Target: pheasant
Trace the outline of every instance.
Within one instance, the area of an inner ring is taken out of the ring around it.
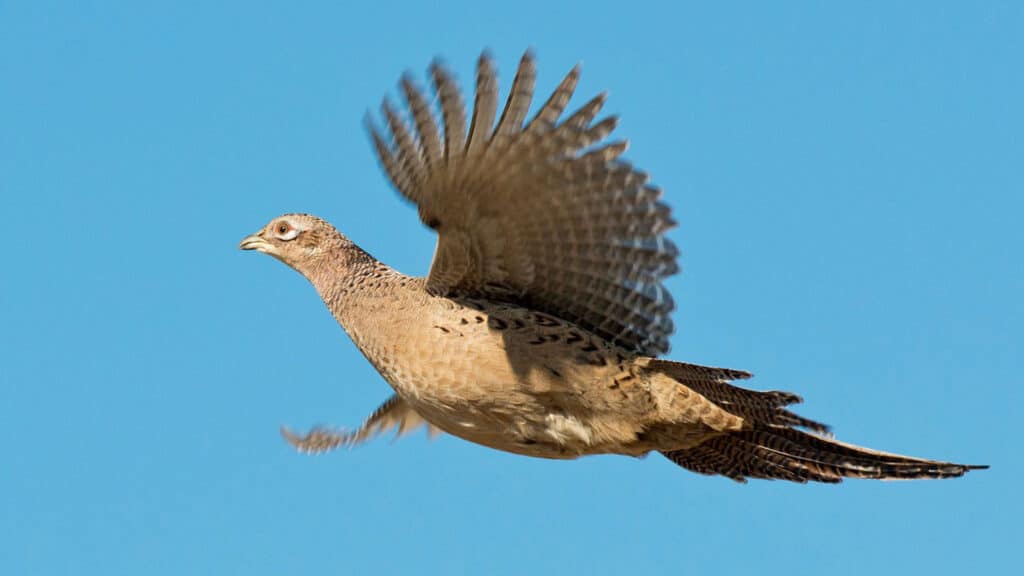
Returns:
[[[499,450],[534,457],[564,459],[607,453],[641,457],[655,451],[690,471],[745,481],[752,478],[839,483],[843,477],[889,479],[956,477],[983,466],[962,465],[879,452],[835,441],[824,424],[796,415],[786,407],[802,401],[795,393],[744,389],[729,382],[750,378],[747,372],[657,359],[669,349],[674,301],[662,282],[677,271],[677,249],[665,234],[675,224],[658,188],[648,184],[648,176],[621,159],[626,141],[605,141],[616,125],[615,116],[595,121],[606,99],[603,93],[562,119],[579,78],[579,66],[572,69],[528,122],[535,79],[535,60],[528,51],[521,61],[499,118],[495,65],[485,53],[477,63],[475,103],[470,119],[451,73],[437,61],[428,69],[440,107],[439,119],[423,91],[406,75],[400,82],[412,124],[385,99],[382,109],[387,136],[368,118],[367,126],[381,164],[395,188],[418,208],[420,219],[439,236],[428,277],[409,277],[378,261],[322,219],[308,214],[284,214],[241,242],[240,248],[269,254],[307,277],[344,331],[396,392],[354,432],[317,428],[302,436],[282,428],[283,436],[299,450],[315,453],[357,444],[390,429],[401,434],[421,426]]]

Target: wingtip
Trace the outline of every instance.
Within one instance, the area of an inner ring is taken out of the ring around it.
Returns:
[[[362,121],[363,126],[366,130],[372,134],[377,131],[377,127],[371,110],[367,109],[364,113]]]
[[[431,61],[428,68],[431,72],[435,70],[447,70],[448,68],[447,62],[443,56],[437,55]]]
[[[301,452],[302,451],[301,444],[301,438],[286,426],[283,425],[279,427],[279,431],[284,440],[289,443],[292,447]]]
[[[303,436],[298,435],[285,426],[280,426],[280,433],[287,443],[299,452],[305,454],[322,454],[346,445],[350,443],[341,431],[333,431],[321,426],[315,427]]]
[[[407,70],[402,73],[399,80],[399,84],[403,91],[408,91],[415,88],[415,81],[412,72]]]
[[[452,74],[446,61],[442,58],[438,56],[433,59],[428,67],[428,72],[434,82],[436,88],[439,86],[445,81],[452,79]]]
[[[492,65],[494,61],[493,53],[490,48],[484,48],[478,58],[477,63],[478,68]]]
[[[485,49],[481,54],[478,60],[476,72],[478,86],[477,91],[478,97],[482,86],[490,86],[496,88],[497,76],[497,70],[495,61],[489,50]]]
[[[532,61],[536,61],[536,52],[534,47],[528,46],[524,51],[520,59],[520,62]]]
[[[373,143],[380,153],[392,152],[376,121],[371,111],[367,110],[363,118],[363,127]]]

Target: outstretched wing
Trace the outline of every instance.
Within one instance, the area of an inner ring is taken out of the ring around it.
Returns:
[[[397,395],[393,395],[370,415],[358,429],[350,432],[316,428],[303,436],[299,436],[283,426],[281,432],[285,439],[299,451],[311,453],[321,453],[345,446],[351,446],[361,443],[393,429],[397,430],[396,437],[400,437],[423,425],[427,427],[428,433],[432,438],[442,432],[423,418]]]
[[[474,296],[515,302],[571,321],[625,348],[653,356],[666,352],[673,327],[670,315],[675,305],[662,280],[677,271],[677,249],[663,234],[674,225],[668,206],[660,202],[660,190],[647,184],[648,176],[620,159],[627,146],[625,141],[603,142],[617,124],[613,116],[594,123],[606,97],[599,94],[566,119],[561,118],[579,78],[579,67],[572,69],[532,119],[524,124],[534,89],[535,63],[529,52],[521,60],[506,103],[495,127],[499,91],[493,63],[485,53],[478,62],[475,105],[467,133],[467,114],[458,89],[449,72],[436,62],[429,69],[440,107],[440,127],[425,95],[406,76],[401,83],[412,121],[411,128],[386,100],[382,110],[391,138],[367,122],[380,160],[394,186],[418,207],[421,220],[439,233],[438,242],[426,287],[436,294]]]

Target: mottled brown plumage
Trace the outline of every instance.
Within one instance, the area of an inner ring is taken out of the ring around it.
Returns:
[[[495,68],[486,55],[479,59],[475,103],[471,118],[449,73],[436,63],[429,70],[440,105],[440,125],[429,100],[408,76],[400,82],[412,125],[387,101],[382,110],[389,136],[367,123],[382,166],[399,192],[417,205],[422,221],[440,236],[428,278],[410,278],[377,261],[320,218],[302,214],[281,215],[240,245],[270,254],[306,276],[359,349],[396,392],[355,432],[318,429],[300,437],[284,429],[286,439],[301,450],[316,452],[359,443],[392,428],[400,434],[422,425],[500,450],[537,457],[567,458],[604,453],[640,456],[656,450],[683,467],[705,474],[720,474],[741,481],[749,477],[837,483],[842,478],[938,478],[962,475],[973,467],[888,454],[844,444],[825,436],[827,427],[787,410],[801,398],[786,392],[757,392],[729,384],[751,376],[745,372],[654,359],[668,350],[673,302],[662,281],[676,271],[677,250],[664,234],[674,223],[658,189],[647,184],[648,177],[620,159],[626,142],[603,142],[615,126],[615,118],[594,121],[605,100],[601,94],[561,121],[579,77],[576,67],[527,123],[535,77],[534,59],[525,54],[499,117]]]

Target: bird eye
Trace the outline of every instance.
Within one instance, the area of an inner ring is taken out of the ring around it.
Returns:
[[[289,241],[295,238],[298,234],[298,229],[294,228],[288,221],[279,221],[274,227],[275,235],[281,240]]]

